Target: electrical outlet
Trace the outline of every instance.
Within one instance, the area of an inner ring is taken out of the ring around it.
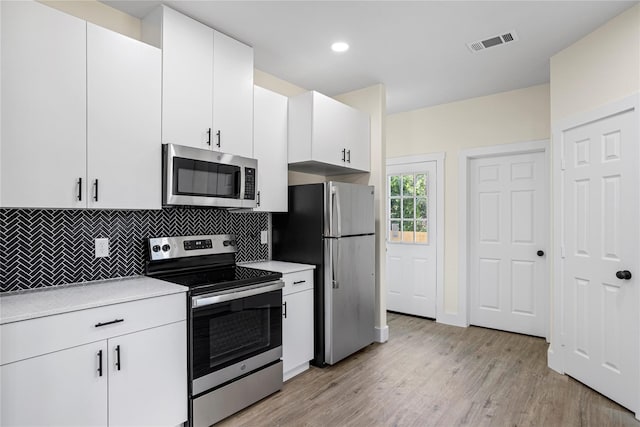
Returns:
[[[261,243],[262,244],[267,244],[268,242],[268,231],[266,230],[262,230],[260,235]]]
[[[96,238],[95,241],[95,258],[108,257],[109,255],[109,239],[107,238]]]

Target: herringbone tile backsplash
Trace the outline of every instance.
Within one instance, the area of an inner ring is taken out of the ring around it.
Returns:
[[[0,293],[87,281],[129,276],[143,274],[145,259],[144,239],[150,237],[231,233],[237,236],[239,250],[235,257],[237,262],[268,259],[268,245],[260,244],[260,231],[268,228],[268,213],[231,213],[225,210],[194,208],[172,208],[159,210],[133,211],[105,210],[49,210],[27,209],[0,209]],[[110,256],[105,258],[94,258],[94,238],[109,237]]]

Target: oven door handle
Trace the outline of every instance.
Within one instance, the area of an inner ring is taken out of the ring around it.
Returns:
[[[279,280],[266,285],[265,286],[255,287],[249,289],[232,292],[228,292],[211,295],[205,295],[192,298],[192,308],[196,309],[202,307],[224,302],[261,294],[281,289],[284,287],[284,283]]]

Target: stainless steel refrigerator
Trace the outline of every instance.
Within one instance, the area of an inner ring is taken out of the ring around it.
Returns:
[[[374,341],[375,279],[375,238],[374,187],[336,182],[289,186],[289,208],[287,214],[273,214],[273,259],[315,265],[314,278],[314,333],[315,355],[312,363],[317,366],[336,363]]]

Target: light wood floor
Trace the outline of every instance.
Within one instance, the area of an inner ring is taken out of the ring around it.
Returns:
[[[543,339],[475,327],[463,328],[441,325],[429,320],[389,313],[388,319],[390,338],[387,344],[374,344],[336,365],[325,369],[314,368],[286,382],[282,390],[222,422],[222,426],[547,426],[639,426],[632,413],[569,377],[558,374],[546,367],[547,345]]]

